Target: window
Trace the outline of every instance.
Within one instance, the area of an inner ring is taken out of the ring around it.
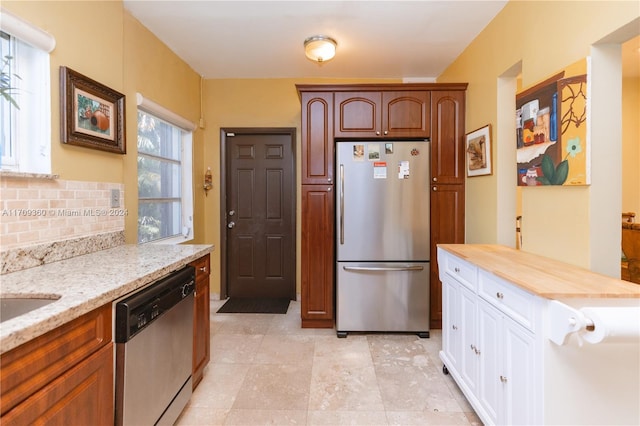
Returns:
[[[138,134],[137,138],[138,158],[138,243],[145,243],[153,241],[161,241],[167,243],[178,243],[193,238],[192,219],[193,210],[192,179],[192,133],[161,119],[152,113],[138,109]]]
[[[9,92],[15,103],[0,97],[0,137],[1,169],[6,170],[46,174],[51,173],[51,118],[49,53],[55,46],[55,38],[29,23],[2,9],[2,16],[0,36],[0,56],[2,60],[2,86],[12,88]]]

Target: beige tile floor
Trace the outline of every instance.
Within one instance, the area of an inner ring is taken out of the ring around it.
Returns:
[[[451,377],[442,374],[442,363],[437,355],[442,345],[440,330],[432,330],[430,339],[421,339],[411,334],[351,334],[345,339],[337,339],[334,330],[300,329],[300,302],[292,301],[286,315],[247,314],[216,314],[223,301],[211,301],[211,362],[205,370],[203,378],[178,421],[178,425],[468,425],[481,425],[479,420]]]

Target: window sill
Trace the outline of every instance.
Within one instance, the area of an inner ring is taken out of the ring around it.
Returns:
[[[149,242],[142,244],[159,245],[177,245],[187,243],[193,240],[192,236],[185,237],[181,236],[176,236],[178,237],[171,237],[163,239],[161,239]]]
[[[27,179],[35,179],[52,180],[59,179],[60,176],[56,174],[31,173],[27,172],[19,172],[4,170],[0,170],[0,178],[4,178]]]

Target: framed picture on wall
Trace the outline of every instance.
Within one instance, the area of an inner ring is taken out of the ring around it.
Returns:
[[[125,131],[125,95],[109,88],[67,67],[60,67],[61,126],[61,139],[64,144],[77,145],[122,154],[126,154]]]
[[[491,126],[489,124],[485,126],[466,134],[465,140],[467,177],[472,177],[492,174],[491,149]]]

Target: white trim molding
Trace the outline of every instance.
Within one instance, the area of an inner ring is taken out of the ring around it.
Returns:
[[[0,29],[18,39],[37,48],[49,53],[55,49],[56,43],[55,37],[49,33],[3,8],[0,8]]]
[[[164,107],[136,92],[136,101],[139,108],[186,131],[192,132],[196,130],[197,126],[196,124],[171,111]]]

